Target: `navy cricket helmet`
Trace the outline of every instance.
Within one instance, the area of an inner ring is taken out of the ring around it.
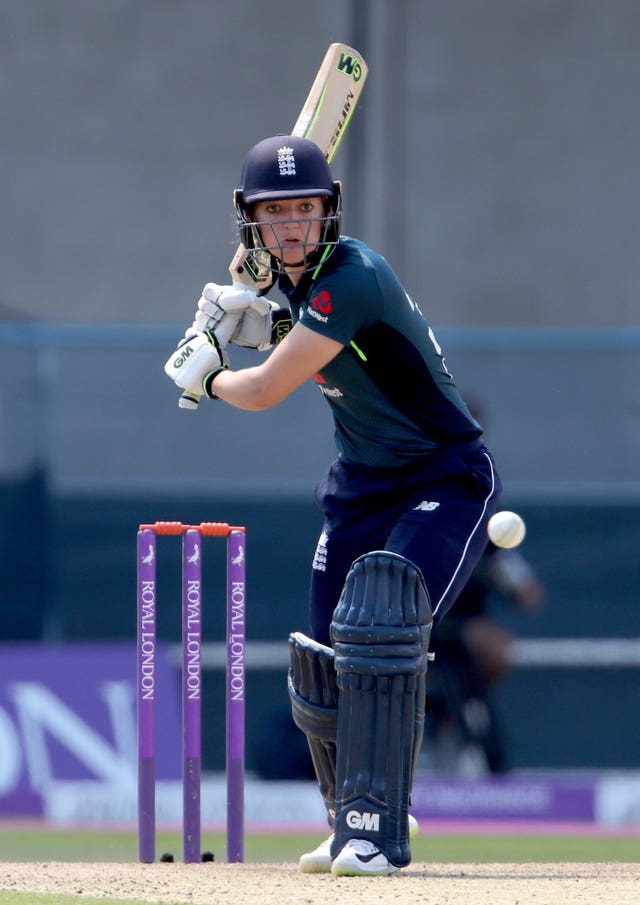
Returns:
[[[275,136],[264,140],[255,145],[246,156],[241,173],[242,199],[246,206],[256,202],[286,198],[327,196],[332,198],[340,188],[334,180],[328,163],[321,149],[312,140],[294,136]]]
[[[324,198],[324,217],[320,218],[322,225],[320,240],[312,253],[306,254],[301,262],[305,271],[311,270],[327,258],[337,243],[340,235],[341,207],[341,183],[334,179],[329,165],[321,149],[310,139],[289,135],[280,135],[265,139],[250,149],[245,158],[241,175],[241,188],[235,190],[234,197],[241,241],[254,258],[255,266],[277,273],[283,272],[282,249],[264,241],[262,226],[268,225],[268,221],[259,222],[252,216],[255,203],[283,199],[320,197]]]

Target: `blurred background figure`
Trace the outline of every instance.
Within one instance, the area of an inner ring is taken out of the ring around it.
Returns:
[[[505,772],[510,768],[507,739],[494,698],[493,689],[511,669],[513,633],[493,614],[496,607],[506,603],[525,613],[535,613],[545,601],[547,588],[532,566],[518,550],[497,548],[490,543],[481,561],[447,617],[434,633],[431,645],[436,657],[429,674],[428,692],[431,713],[426,722],[426,735],[420,767],[426,770],[467,775]]]
[[[519,549],[501,549],[489,542],[483,557],[447,617],[433,633],[431,645],[435,660],[428,678],[428,694],[432,713],[426,723],[423,767],[439,772],[472,775],[506,772],[510,767],[506,732],[503,728],[492,688],[508,674],[513,661],[512,652],[513,632],[504,625],[494,611],[505,603],[525,613],[535,613],[547,598],[545,584]],[[486,408],[478,398],[466,396],[471,413],[487,432],[488,420]]]

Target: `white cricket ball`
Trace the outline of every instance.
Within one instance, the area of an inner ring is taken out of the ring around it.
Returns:
[[[507,510],[498,512],[491,517],[488,523],[488,534],[490,539],[497,547],[506,548],[513,548],[518,546],[524,539],[526,532],[526,527],[524,521],[517,513]]]

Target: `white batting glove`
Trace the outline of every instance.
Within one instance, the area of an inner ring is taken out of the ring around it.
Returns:
[[[213,319],[204,317],[199,321],[197,316],[192,326],[185,331],[184,340],[191,338],[197,332],[214,332],[220,348],[224,350],[230,341],[243,315],[242,311],[235,312],[223,313],[221,318],[217,320],[215,327],[212,326],[196,328],[197,322],[206,323],[213,323]]]
[[[282,310],[278,304],[263,297],[256,297],[252,304],[243,311],[230,340],[233,344],[249,348],[253,348],[263,351],[272,346],[274,341],[273,337],[274,315]],[[289,322],[291,321],[290,315],[287,311]],[[224,324],[224,318],[220,324]]]
[[[281,340],[291,328],[291,317],[288,309],[283,309],[276,303],[250,290],[233,286],[208,283],[203,289],[202,295],[199,300],[194,321],[185,336],[194,331],[214,330],[220,343],[223,347],[230,341],[237,345],[263,351]]]
[[[248,289],[238,288],[231,285],[221,285],[213,283],[207,283],[204,287],[200,298],[197,304],[197,308],[191,330],[202,331],[216,329],[225,314],[237,314],[239,318],[242,313],[254,303],[257,298],[256,293]]]
[[[228,364],[224,351],[221,347],[213,331],[192,333],[183,340],[167,361],[164,367],[165,372],[177,386],[196,396],[207,395],[205,388],[205,381],[219,371],[227,368]]]

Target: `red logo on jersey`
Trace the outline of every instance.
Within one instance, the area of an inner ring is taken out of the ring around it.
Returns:
[[[332,306],[329,292],[325,290],[322,290],[313,298],[311,304],[312,308],[324,315],[330,314],[332,310]]]
[[[313,380],[318,384],[326,384],[326,381],[319,372],[316,372],[313,376]]]

